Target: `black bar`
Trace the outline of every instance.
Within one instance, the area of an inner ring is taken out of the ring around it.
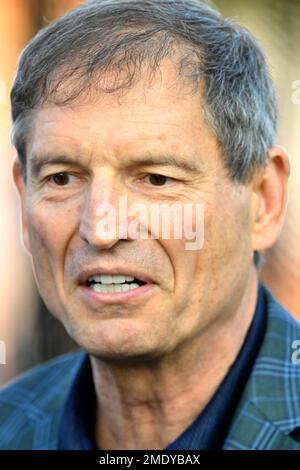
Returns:
[[[217,452],[203,451],[85,451],[0,451],[0,469],[9,468],[9,465],[17,465],[19,469],[25,465],[31,468],[54,468],[59,465],[69,468],[98,468],[109,467],[128,468],[133,469],[142,467],[164,465],[193,465],[193,467],[208,468],[215,468],[219,465],[236,465],[240,468],[254,468],[254,465],[261,464],[265,465],[270,464],[280,465],[295,464],[299,468],[300,458],[300,451],[221,451]]]

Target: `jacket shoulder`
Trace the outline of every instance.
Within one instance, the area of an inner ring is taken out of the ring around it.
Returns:
[[[61,356],[27,371],[0,389],[0,449],[33,449],[54,448],[61,414],[66,398],[79,366],[85,355],[82,351]]]
[[[300,388],[300,361],[293,357],[295,341],[300,341],[300,324],[285,308],[268,288],[264,287],[267,298],[266,311],[267,324],[264,339],[238,406],[233,417],[223,449],[254,450],[283,450],[300,449],[300,410],[299,406]]]

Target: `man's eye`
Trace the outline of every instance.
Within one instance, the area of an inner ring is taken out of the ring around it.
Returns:
[[[62,172],[54,174],[50,176],[49,175],[48,181],[58,186],[65,186],[77,180],[77,177],[66,172]]]
[[[170,180],[171,182],[175,181],[175,179],[164,175],[158,174],[150,174],[145,177],[145,178],[149,178],[149,183],[155,186],[164,186],[167,181]]]

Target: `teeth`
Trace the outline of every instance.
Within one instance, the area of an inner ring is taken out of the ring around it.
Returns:
[[[100,282],[101,282],[101,275],[94,275],[96,276],[92,276],[88,279],[91,283],[91,281]]]
[[[113,279],[112,275],[100,275],[99,278],[100,278],[98,282],[101,282],[103,284],[112,284],[113,281],[111,280]]]
[[[127,282],[133,281],[135,277],[128,275],[118,274],[114,275],[102,274],[98,274],[100,275],[96,275],[89,277],[88,281],[90,282],[93,281],[98,283],[107,284],[121,284]]]
[[[107,293],[126,292],[137,288],[140,286],[136,283],[128,284],[105,284],[95,283],[97,284],[93,284],[89,287],[97,293]]]

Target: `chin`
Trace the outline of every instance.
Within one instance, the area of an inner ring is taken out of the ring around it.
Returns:
[[[158,360],[161,356],[156,353],[131,351],[121,352],[117,353],[98,351],[87,351],[89,355],[93,357],[94,359],[113,364],[117,364],[125,366],[136,365],[145,365],[146,363],[150,363]]]
[[[120,362],[124,361],[143,362],[153,360],[166,354],[170,346],[169,330],[166,324],[156,323],[155,328],[147,312],[137,316],[119,314],[114,316],[107,314],[105,317],[100,314],[87,314],[87,312],[75,312],[73,309],[73,315],[64,316],[63,323],[66,330],[70,337],[84,350],[91,355],[99,359]]]
[[[153,342],[145,341],[145,335],[138,337],[137,333],[132,337],[118,335],[118,337],[109,337],[102,334],[96,336],[72,335],[73,338],[79,346],[89,354],[97,359],[109,362],[122,363],[143,363],[157,359],[165,354],[166,350],[162,346],[155,341]]]

